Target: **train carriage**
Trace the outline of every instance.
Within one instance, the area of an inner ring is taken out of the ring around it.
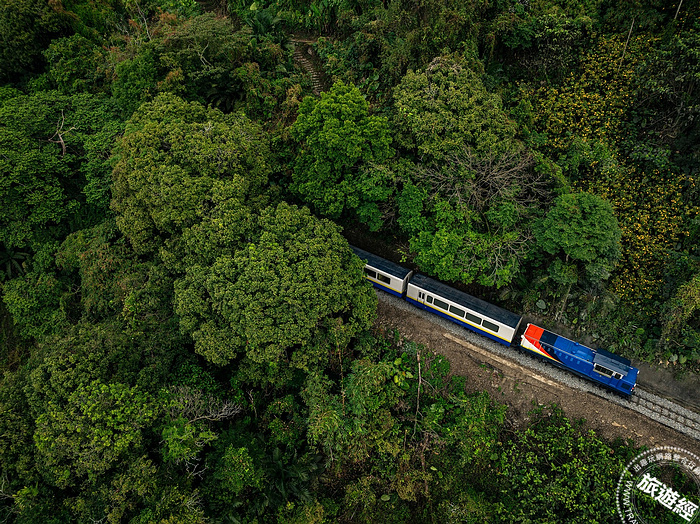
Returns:
[[[533,324],[528,324],[520,343],[521,347],[542,358],[594,381],[611,390],[627,395],[631,395],[636,384],[638,370],[632,366],[629,360],[601,349],[595,350],[544,329]]]
[[[401,298],[429,312],[440,316],[507,346],[513,345],[522,320],[521,316],[455,289],[429,277],[419,274],[356,247],[350,246],[358,257],[365,262],[364,275],[375,287]],[[609,389],[627,396],[633,394],[638,373],[629,360],[601,349],[595,350],[534,325],[528,323],[524,333],[520,338],[519,345],[530,353],[542,358],[559,367],[572,371]]]
[[[407,284],[413,273],[413,272],[399,265],[372,254],[354,246],[350,246],[357,256],[365,262],[365,266],[364,270],[366,278],[376,287],[399,297],[403,298],[406,291]]]
[[[421,274],[415,274],[409,281],[406,294],[406,300],[419,307],[441,316],[469,329],[507,346],[511,344],[519,327],[522,317],[516,314],[457,290]]]

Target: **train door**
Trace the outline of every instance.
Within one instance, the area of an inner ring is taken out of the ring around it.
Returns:
[[[402,282],[402,287],[401,294],[403,298],[405,298],[408,291],[408,285],[411,278],[414,272],[410,271],[404,278]]]

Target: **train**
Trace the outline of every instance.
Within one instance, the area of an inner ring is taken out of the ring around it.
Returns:
[[[449,286],[441,282],[351,245],[351,249],[365,263],[364,270],[365,277],[375,287],[403,299],[417,307],[444,318],[503,345],[516,348],[584,378],[625,397],[630,397],[635,389],[639,370],[627,359],[603,349],[593,349],[531,323],[521,327],[523,317]]]

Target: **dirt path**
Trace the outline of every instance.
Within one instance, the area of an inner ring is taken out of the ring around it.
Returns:
[[[692,452],[700,453],[700,442],[649,419],[627,408],[610,403],[594,395],[571,389],[548,378],[536,375],[530,370],[486,351],[458,338],[418,315],[395,307],[385,301],[379,300],[377,327],[387,330],[395,329],[407,339],[419,343],[449,359],[453,373],[467,377],[467,387],[474,391],[488,391],[495,400],[508,405],[508,420],[516,428],[524,427],[528,420],[528,412],[537,404],[546,405],[552,403],[559,404],[570,419],[585,419],[588,427],[604,438],[612,440],[618,437],[625,439],[631,438],[639,445],[653,447],[663,445],[679,446]]]

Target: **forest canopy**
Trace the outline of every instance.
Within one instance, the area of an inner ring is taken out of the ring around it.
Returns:
[[[697,2],[472,0],[380,1],[0,0],[0,519],[6,522],[256,523],[391,522],[616,522],[611,496],[622,466],[635,450],[629,443],[606,442],[552,406],[538,406],[521,432],[512,430],[506,405],[468,387],[469,377],[454,376],[445,357],[375,326],[377,299],[347,241],[377,247],[378,254],[518,313],[538,315],[546,323],[636,361],[660,363],[680,372],[700,371],[700,197],[697,181],[700,164],[700,8]]]

